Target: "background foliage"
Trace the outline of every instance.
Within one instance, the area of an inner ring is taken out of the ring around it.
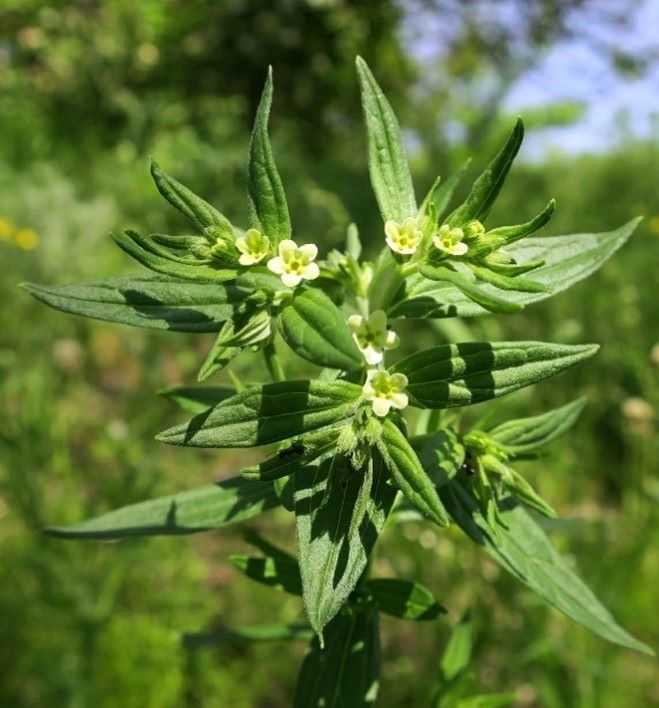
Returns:
[[[1,704],[16,706],[287,706],[305,644],[247,644],[234,638],[211,642],[223,625],[299,619],[299,601],[251,583],[231,570],[227,557],[245,546],[234,532],[189,538],[78,544],[46,539],[39,531],[45,524],[75,521],[134,500],[169,493],[226,476],[248,461],[226,453],[173,452],[153,442],[153,434],[176,421],[176,411],[156,393],[162,387],[191,380],[210,343],[208,339],[124,329],[59,315],[36,304],[15,287],[22,280],[61,282],[111,275],[133,268],[106,237],[110,229],[181,226],[153,189],[147,171],[148,154],[238,221],[245,211],[243,166],[251,117],[268,62],[275,66],[276,91],[272,133],[295,220],[325,250],[342,241],[348,221],[354,218],[372,251],[383,237],[366,173],[366,155],[353,61],[358,51],[369,61],[410,132],[415,175],[428,183],[439,167],[447,175],[472,151],[481,159],[510,123],[501,106],[506,89],[527,64],[575,27],[565,17],[572,10],[589,13],[595,25],[618,20],[600,16],[601,3],[511,2],[515,23],[502,23],[486,2],[363,3],[345,0],[287,0],[270,9],[250,0],[175,2],[51,2],[7,0],[0,10],[0,246],[5,271],[0,286],[0,535],[5,581],[0,589]],[[658,380],[659,149],[656,142],[630,139],[600,155],[559,155],[516,165],[496,208],[497,223],[507,223],[507,215],[536,213],[551,195],[559,202],[551,233],[607,230],[640,213],[648,217],[629,245],[591,280],[520,315],[479,320],[460,338],[543,339],[560,342],[599,341],[605,345],[593,364],[498,404],[507,412],[531,414],[587,393],[590,405],[575,432],[535,468],[535,481],[562,516],[549,530],[624,626],[656,647],[659,639],[656,605],[659,481],[656,476]],[[420,626],[384,620],[384,706],[429,705],[439,675],[439,657],[452,625],[471,606],[477,631],[472,674],[486,690],[515,693],[515,706],[659,706],[655,662],[592,638],[560,616],[536,605],[530,595],[455,535],[408,524],[388,530],[376,560],[380,574],[418,575],[451,611],[450,616]],[[427,13],[446,22],[443,63],[429,71],[414,52]],[[619,43],[597,47],[619,71],[646,71],[651,57],[619,52]],[[580,117],[576,107],[550,105],[533,110],[535,130]],[[292,531],[275,513],[262,522],[284,547],[293,545]],[[446,321],[438,333],[451,338],[464,324]],[[254,378],[260,361],[247,359],[239,373]],[[436,339],[428,328],[413,336]]]

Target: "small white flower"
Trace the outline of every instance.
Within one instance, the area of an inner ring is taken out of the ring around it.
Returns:
[[[383,361],[385,350],[393,349],[399,345],[399,337],[394,331],[387,329],[387,318],[385,312],[381,310],[376,310],[367,319],[359,315],[353,315],[348,318],[348,323],[356,343],[369,365],[376,365]]]
[[[467,244],[463,242],[464,234],[463,230],[457,226],[452,228],[445,224],[440,228],[438,232],[433,238],[433,243],[436,248],[450,255],[457,256],[465,255],[469,250]]]
[[[235,246],[241,254],[239,258],[239,263],[244,266],[250,266],[258,263],[269,254],[270,246],[270,242],[268,238],[257,229],[251,228],[242,236],[237,238],[235,242]]]
[[[400,373],[390,374],[385,371],[372,369],[367,372],[367,379],[363,387],[363,395],[366,400],[372,402],[373,410],[378,417],[385,417],[392,407],[401,410],[407,407],[409,402],[407,395],[404,391],[408,382],[407,377]]]
[[[286,239],[279,243],[278,251],[279,255],[269,260],[267,266],[270,271],[281,276],[282,282],[288,287],[296,287],[303,279],[310,280],[318,278],[320,274],[318,265],[313,262],[317,256],[318,250],[315,244],[306,244],[299,246],[292,240]]]
[[[415,252],[421,240],[422,232],[415,217],[407,217],[402,224],[392,220],[388,220],[385,224],[386,244],[395,252],[404,255],[411,255]]]

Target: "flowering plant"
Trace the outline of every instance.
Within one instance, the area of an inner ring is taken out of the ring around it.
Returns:
[[[581,399],[543,414],[465,430],[445,409],[487,402],[541,381],[595,355],[598,345],[566,345],[532,341],[452,343],[417,351],[396,334],[396,322],[514,312],[564,290],[599,268],[634,232],[636,219],[608,233],[526,238],[550,221],[554,202],[524,224],[489,227],[488,216],[523,139],[522,121],[456,208],[450,208],[460,176],[436,182],[418,207],[397,120],[365,62],[356,60],[368,135],[370,177],[382,217],[381,250],[374,262],[365,261],[356,226],[349,227],[345,250],[320,259],[308,235],[294,236],[284,190],[274,159],[267,128],[272,96],[272,74],[268,76],[253,128],[248,165],[249,226],[244,230],[153,163],[152,176],[161,195],[193,223],[197,235],[143,235],[130,231],[114,236],[118,246],[153,273],[75,286],[25,286],[37,299],[66,312],[148,328],[187,332],[215,332],[218,336],[199,372],[200,382],[225,369],[242,351],[262,351],[273,381],[257,385],[203,386],[175,388],[167,394],[196,416],[159,434],[156,439],[171,445],[210,448],[268,447],[264,460],[219,483],[130,506],[69,527],[54,527],[49,532],[63,538],[106,539],[163,534],[186,534],[227,527],[281,506],[295,516],[297,558],[252,534],[248,536],[262,556],[233,556],[230,561],[251,579],[302,596],[308,627],[261,628],[282,639],[312,636],[298,684],[295,706],[374,705],[379,687],[379,613],[417,621],[434,619],[444,611],[430,590],[411,579],[371,577],[369,559],[385,525],[416,517],[441,527],[454,525],[545,601],[604,638],[639,651],[651,651],[621,628],[553,547],[536,518],[556,515],[550,504],[515,468],[515,461],[531,456],[574,424],[584,404]],[[315,378],[289,378],[280,357],[281,344],[320,369]]]

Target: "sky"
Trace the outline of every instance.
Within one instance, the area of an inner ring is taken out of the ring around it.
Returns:
[[[595,38],[610,46],[619,45],[622,50],[645,57],[653,56],[659,60],[659,0],[638,0],[636,8],[628,19],[628,27],[622,32],[605,25],[593,25],[593,15],[574,10],[569,17],[570,28],[575,37],[561,41],[546,52],[537,63],[514,84],[503,101],[503,109],[508,112],[524,114],[525,109],[554,102],[571,101],[582,103],[586,109],[582,118],[572,125],[537,131],[529,136],[525,150],[527,158],[540,158],[553,151],[576,153],[605,151],[622,138],[659,136],[659,61],[652,62],[651,69],[638,78],[617,73],[605,55],[597,50],[586,37]],[[441,45],[442,17],[424,17],[414,30],[418,40],[415,53],[421,63],[436,60],[439,53],[435,48]],[[602,3],[601,9],[617,0],[590,0]],[[495,8],[500,12],[506,9],[502,1]]]

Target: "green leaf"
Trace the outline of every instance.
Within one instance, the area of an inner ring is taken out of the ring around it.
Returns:
[[[581,234],[525,239],[506,250],[519,264],[542,260],[546,264],[534,270],[533,280],[547,287],[546,292],[532,293],[517,292],[507,295],[508,301],[524,306],[541,301],[559,293],[592,274],[627,241],[641,220],[636,218],[614,231],[596,234]],[[426,318],[479,316],[487,313],[487,309],[473,302],[454,286],[429,280],[421,275],[415,275],[408,278],[405,288],[399,290],[396,299],[388,303],[388,313],[391,318],[402,317]],[[480,289],[494,296],[502,296],[501,291],[491,285],[483,284]]]
[[[377,443],[377,447],[394,482],[401,490],[407,499],[423,513],[440,526],[449,526],[449,518],[440,500],[434,485],[422,466],[414,450],[407,439],[391,419],[387,418],[382,422],[382,434]]]
[[[362,246],[357,226],[353,223],[350,223],[347,230],[346,243],[346,252],[355,262],[359,261],[362,251]]]
[[[215,265],[202,262],[197,264],[180,262],[164,256],[159,252],[159,248],[155,247],[149,237],[143,236],[134,231],[128,230],[120,234],[112,234],[112,238],[121,249],[145,267],[158,273],[176,278],[197,281],[211,281],[215,283],[220,283],[237,278],[238,270],[234,267],[228,268],[219,262]]]
[[[471,158],[468,158],[455,174],[451,176],[443,182],[438,177],[425,198],[422,207],[420,211],[424,213],[432,206],[436,219],[440,221],[448,208],[455,191],[463,178],[471,162]]]
[[[282,309],[280,319],[282,336],[295,353],[307,360],[322,367],[347,370],[363,366],[363,358],[354,341],[346,322],[346,317],[334,304],[326,294],[316,288],[309,288],[294,296],[290,303]]]
[[[416,405],[429,408],[444,408],[471,404],[499,397],[547,378],[594,355],[598,349],[598,345],[563,345],[539,342],[475,342],[461,344],[441,345],[412,355],[400,361],[391,369],[408,377],[408,392],[413,398]]]
[[[487,216],[503,185],[509,170],[523,140],[524,130],[522,120],[518,119],[508,140],[502,149],[475,182],[465,202],[461,205],[448,217],[447,222],[450,226],[460,226],[472,220],[477,219],[483,221]]]
[[[407,160],[401,138],[399,124],[392,108],[363,59],[358,56],[356,63],[360,82],[362,103],[368,136],[369,168],[371,182],[384,221],[391,220],[401,223],[408,217],[416,217],[417,211],[413,185]]]
[[[152,159],[151,164],[151,174],[158,190],[165,199],[188,218],[202,233],[205,228],[213,226],[231,230],[231,225],[225,217],[211,205],[196,195],[189,189],[175,179],[168,175]]]
[[[326,625],[339,611],[355,588],[367,566],[369,556],[383,527],[397,493],[386,481],[384,471],[378,461],[372,460],[362,469],[353,469],[345,457],[335,456],[314,468],[302,470],[294,475],[295,493],[295,507],[299,563],[302,577],[305,608],[311,625],[320,637]]]
[[[514,455],[522,455],[533,452],[546,445],[565,432],[576,423],[586,403],[586,398],[580,398],[570,403],[537,416],[507,421],[487,431],[487,435],[506,447],[506,450]]]
[[[159,391],[159,394],[175,403],[185,411],[195,414],[203,412],[236,394],[235,388],[227,386],[201,387],[197,386],[176,386]]]
[[[498,227],[487,232],[486,236],[482,240],[482,244],[478,244],[470,248],[470,256],[480,256],[494,251],[502,247],[522,239],[542,228],[551,218],[555,209],[556,203],[554,199],[551,199],[543,210],[531,220],[522,224],[511,226]]]
[[[248,642],[273,641],[308,640],[313,637],[313,633],[307,624],[299,623],[295,624],[282,624],[260,625],[233,628],[227,626],[211,632],[186,633],[183,638],[184,646],[189,649],[196,649],[209,646],[214,646],[226,642]]]
[[[426,473],[437,487],[444,485],[457,474],[465,459],[465,449],[456,432],[451,428],[445,428],[429,434],[413,437],[410,441]]]
[[[163,276],[139,276],[126,278],[116,278],[78,285],[48,286],[26,283],[21,285],[37,299],[56,309],[73,314],[146,328],[188,332],[214,332],[220,329],[224,321],[231,317],[236,307],[249,295],[249,291],[230,285],[193,283],[173,279]]]
[[[420,268],[421,275],[431,280],[450,283],[460,290],[462,294],[488,311],[498,313],[513,313],[522,310],[523,306],[515,302],[505,293],[497,295],[472,281],[464,275],[444,266],[437,266],[426,264]]]
[[[241,475],[246,478],[264,480],[273,480],[288,476],[317,460],[333,453],[342,427],[331,427],[309,433],[298,439],[290,441],[273,456],[256,465],[241,470]]]
[[[489,283],[502,290],[509,291],[519,291],[532,293],[547,292],[547,287],[541,283],[534,280],[518,276],[512,276],[500,273],[485,266],[480,266],[473,264],[469,264],[469,268],[479,280]]]
[[[373,278],[368,290],[368,295],[371,311],[382,309],[385,310],[395,298],[405,284],[405,279],[403,275],[399,264],[394,257],[389,249],[385,248],[380,253],[375,265]]]
[[[516,695],[512,693],[500,693],[496,694],[488,694],[470,697],[459,700],[454,708],[505,708],[512,705],[516,700]]]
[[[312,640],[310,648],[303,662],[297,683],[294,708],[372,708],[376,703],[379,688],[380,654],[379,624],[377,612],[370,610],[362,610],[338,615],[326,628],[326,650],[322,648],[317,637]]]
[[[571,562],[557,553],[542,529],[521,506],[499,509],[502,522],[494,530],[483,517],[474,496],[458,482],[454,480],[440,490],[444,504],[455,521],[474,542],[482,546],[502,566],[540,596],[544,602],[566,614],[570,618],[611,642],[652,655],[652,649],[634,638],[616,623],[611,615],[573,570]]]
[[[233,566],[251,579],[265,585],[283,590],[294,595],[302,595],[301,578],[297,562],[289,560],[282,555],[257,557],[239,554],[234,554],[229,559]]]
[[[157,439],[168,444],[198,447],[249,447],[277,442],[307,432],[339,423],[352,415],[361,394],[361,387],[344,381],[325,382],[301,380],[283,382],[251,387],[222,402],[209,411],[197,416],[187,423],[173,427],[158,435]]]
[[[471,658],[473,643],[473,627],[469,612],[467,612],[462,618],[459,623],[455,625],[452,631],[448,642],[441,658],[440,665],[442,675],[445,681],[451,681],[468,668]]]
[[[291,224],[285,192],[274,158],[268,132],[268,124],[273,92],[272,67],[269,67],[268,74],[256,115],[249,148],[248,179],[248,190],[250,209],[253,226],[261,230],[271,241],[273,246],[277,247],[278,241],[291,238]]]
[[[279,499],[271,483],[247,480],[235,477],[215,484],[126,506],[86,521],[65,527],[51,527],[44,530],[50,535],[68,539],[118,539],[135,536],[181,535],[221,528],[241,522],[280,505]]]
[[[379,610],[394,617],[418,621],[433,620],[446,611],[436,600],[431,591],[419,583],[393,578],[378,578],[368,580],[364,585],[364,591],[369,594]]]

